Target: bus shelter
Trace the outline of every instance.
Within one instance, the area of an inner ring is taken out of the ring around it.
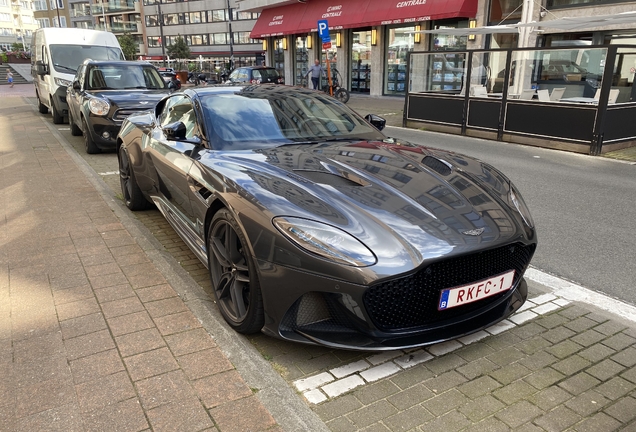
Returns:
[[[435,51],[410,53],[408,60],[408,90],[405,102],[403,125],[407,127],[427,129],[559,149],[595,155],[636,145],[636,89],[633,84],[636,68],[636,46],[626,45],[584,46],[552,48],[525,48],[502,50]]]

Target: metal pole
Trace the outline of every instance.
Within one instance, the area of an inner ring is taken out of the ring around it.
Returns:
[[[229,42],[230,56],[230,73],[234,68],[234,58],[233,43],[232,20],[232,11],[230,5],[230,1],[226,0],[227,5],[228,17]]]
[[[165,44],[163,28],[163,18],[161,10],[161,0],[160,0],[156,2],[156,4],[158,9],[158,13],[160,32],[161,43],[162,53],[162,59],[163,67],[166,67],[166,61]]]
[[[104,31],[108,31],[107,23],[105,14],[104,1],[104,0],[101,1],[102,12],[102,16],[104,23]]]
[[[55,2],[57,15],[58,21],[58,27],[61,28],[61,23],[59,11],[59,0],[56,0]]]

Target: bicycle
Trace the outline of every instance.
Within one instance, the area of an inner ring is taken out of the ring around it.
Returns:
[[[331,85],[329,83],[322,88],[324,92],[331,95],[341,102],[343,103],[347,103],[350,97],[349,91],[345,88],[340,86],[340,82],[342,81],[342,77],[339,72],[334,66],[331,69],[332,72]]]

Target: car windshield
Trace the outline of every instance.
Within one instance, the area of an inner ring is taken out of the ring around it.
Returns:
[[[103,46],[75,45],[51,45],[50,50],[51,58],[54,66],[57,71],[63,73],[75,73],[80,65],[87,59],[98,60],[125,60],[119,48]]]
[[[150,65],[141,65],[132,63],[124,65],[98,65],[89,69],[87,79],[87,90],[112,90],[135,89],[166,89],[166,84],[155,68]]]
[[[343,104],[328,96],[315,92],[300,90],[296,92],[266,92],[243,90],[236,93],[211,94],[201,97],[209,138],[213,148],[228,150],[261,149],[296,143],[312,143],[334,140],[381,140],[386,137]]]

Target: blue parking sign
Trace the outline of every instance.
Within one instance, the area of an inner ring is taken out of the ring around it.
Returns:
[[[318,20],[317,25],[319,36],[323,43],[330,42],[330,37],[328,25],[328,21],[326,20]]]

